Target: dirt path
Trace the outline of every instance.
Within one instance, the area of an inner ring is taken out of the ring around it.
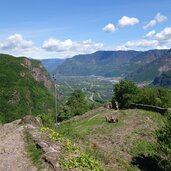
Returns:
[[[88,119],[88,122],[94,118],[100,115],[101,114],[97,114]]]
[[[3,125],[0,125],[0,171],[34,171],[38,170],[33,166],[32,167],[31,161],[27,158],[26,153],[24,147],[23,132],[23,128],[20,126],[18,126],[16,121],[11,123]]]

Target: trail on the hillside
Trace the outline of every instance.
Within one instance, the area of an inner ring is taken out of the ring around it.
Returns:
[[[23,135],[23,128],[16,123],[16,121],[11,123],[3,125],[0,125],[0,171],[35,171],[37,170],[34,166],[33,167],[31,162],[28,158],[25,149],[25,145]]]

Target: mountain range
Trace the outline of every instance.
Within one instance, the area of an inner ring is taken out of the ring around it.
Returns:
[[[57,66],[56,70],[54,72],[57,74],[65,76],[88,76],[92,75],[108,77],[120,77],[128,79],[137,82],[152,81],[156,77],[162,74],[162,73],[171,69],[171,50],[160,50],[138,51],[130,51],[98,51],[94,53],[90,54],[82,55],[78,55],[71,58],[67,59]]]

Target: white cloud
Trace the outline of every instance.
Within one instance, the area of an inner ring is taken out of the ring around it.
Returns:
[[[27,49],[32,48],[34,44],[33,42],[29,40],[25,40],[22,36],[21,34],[15,34],[10,36],[5,40],[0,42],[0,49],[3,50],[14,50],[12,51],[23,49]]]
[[[157,13],[155,17],[156,22],[161,23],[167,20],[167,16],[162,15],[159,13]]]
[[[110,23],[111,24],[107,24],[103,29],[104,32],[115,32],[116,30],[115,26],[114,25]]]
[[[153,18],[155,19],[153,19],[142,28],[147,29],[156,25],[157,23],[161,23],[167,20],[167,16],[162,15],[159,13],[157,13],[155,17]]]
[[[8,37],[4,40],[0,41],[0,47],[1,53],[6,53],[16,56],[20,56],[35,57],[34,55],[39,53],[42,50],[39,48],[35,47],[33,42],[30,40],[28,40],[24,39],[22,35],[20,34],[14,34]]]
[[[151,20],[148,24],[143,27],[145,29],[155,26],[157,22],[155,21],[157,20]]]
[[[132,26],[139,23],[139,19],[132,17],[123,16],[122,18],[118,20],[118,24],[120,27],[131,26]]]
[[[29,40],[24,39],[22,35],[20,34],[15,34],[8,37],[8,38],[4,40],[0,40],[0,49],[1,53],[7,53],[16,56],[24,56],[33,58],[37,59],[50,58],[56,58],[54,57],[62,58],[71,57],[78,54],[82,54],[91,53],[102,49],[104,45],[101,43],[94,42],[90,39],[82,41],[74,41],[70,39],[65,40],[63,41],[56,39],[51,38],[44,42],[42,46],[43,47],[39,47],[35,46],[33,42]]]
[[[55,51],[60,52],[68,50],[72,47],[73,43],[71,39],[68,39],[64,41],[62,41],[55,39],[49,38],[51,39],[49,39],[43,43],[43,44],[42,48],[48,51]]]
[[[151,40],[141,39],[143,40],[133,41],[129,41],[122,45],[120,45],[113,48],[116,50],[128,50],[132,49],[137,50],[142,50],[146,49],[157,48],[159,46],[159,42],[156,40]]]
[[[156,32],[154,31],[156,30],[153,30],[149,32],[145,35],[145,38],[150,38],[154,36]]]
[[[116,50],[127,50],[132,49],[137,50],[141,50],[158,49],[169,49],[171,46],[171,27],[166,27],[161,31],[157,33],[153,30],[146,34],[145,38],[152,38],[150,39],[145,39],[134,41],[129,41],[123,44],[119,45],[113,48]]]
[[[158,41],[156,40],[150,40],[142,39],[144,40],[134,41],[129,41],[124,45],[129,48],[134,47],[146,48],[149,47],[156,47],[158,45]]]
[[[102,49],[103,45],[104,47],[103,43],[98,43],[94,42],[90,39],[82,41],[73,41],[69,39],[67,40],[62,41],[57,39],[51,39],[53,38],[49,39],[43,43],[42,48],[46,50],[46,51],[55,52],[62,52],[67,56],[72,56],[77,54],[90,53],[94,52],[98,50]]]
[[[167,27],[160,32],[156,34],[156,38],[159,40],[166,40],[171,39],[171,27]]]

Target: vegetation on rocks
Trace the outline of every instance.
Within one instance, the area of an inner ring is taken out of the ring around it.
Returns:
[[[157,131],[157,148],[156,152],[157,159],[159,163],[159,164],[162,168],[166,170],[170,170],[171,168],[171,114],[169,111],[166,116],[166,118],[165,123],[163,127]]]
[[[27,130],[26,132],[25,130],[24,134],[25,136],[26,148],[28,156],[31,158],[32,162],[38,169],[39,170],[41,170],[43,163],[42,159],[43,153],[43,152],[39,147],[38,149],[32,137]]]
[[[60,154],[61,155],[57,157],[57,164],[58,162],[60,168],[68,170],[69,169],[74,169],[82,171],[102,171],[104,170],[96,160],[95,160],[89,155],[81,150],[80,147],[75,144],[70,140],[68,138],[64,138],[57,132],[47,127],[43,127],[39,129],[41,130],[40,131],[46,132],[46,134],[50,140],[56,142],[60,143],[61,149],[62,150]]]

